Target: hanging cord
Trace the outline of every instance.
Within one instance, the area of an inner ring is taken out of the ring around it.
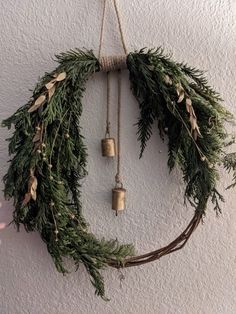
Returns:
[[[118,70],[118,95],[117,114],[117,172],[115,177],[116,185],[121,185],[122,188],[123,186],[120,175],[121,161],[121,151],[120,147],[121,147],[120,143],[121,133],[120,135],[121,127],[121,72],[122,71]]]
[[[111,127],[110,118],[110,72],[107,72],[107,100],[106,117],[106,130],[105,137],[109,137],[110,139],[110,125]]]
[[[113,0],[113,2],[117,19],[118,23],[119,30],[120,36],[121,41],[122,45],[125,55],[127,55],[128,51],[125,43],[124,34],[123,29],[122,31],[121,19],[118,7],[117,2],[116,0]],[[102,16],[102,20],[100,34],[99,47],[98,56],[99,62],[101,59],[101,55],[103,43],[104,33],[104,29],[106,12],[107,2],[109,0],[104,0]]]
[[[104,0],[103,7],[102,17],[102,21],[100,33],[99,47],[98,58],[100,62],[101,57],[101,53],[103,40],[104,34],[104,28],[105,20],[106,8],[107,0]]]
[[[102,51],[104,36],[105,21],[107,5],[107,1],[110,1],[108,0],[104,0],[103,5],[102,20],[100,34],[98,57],[100,65],[100,71],[105,72],[117,70],[119,69],[123,69],[127,68],[126,61],[126,59],[128,52],[125,42],[123,29],[122,31],[121,19],[118,7],[117,2],[116,0],[110,0],[114,2],[113,3],[118,23],[120,38],[123,50],[124,50],[124,55],[118,56],[102,56]]]
[[[110,119],[110,78],[109,71],[105,71],[107,72],[107,99],[106,118],[106,128],[105,137],[110,137],[110,124],[111,126]],[[100,34],[99,47],[98,55],[99,63],[101,60],[101,54],[103,41],[104,35],[104,26],[105,22],[106,8],[107,0],[104,0],[103,6],[102,19]]]
[[[122,44],[125,54],[126,56],[127,54],[127,49],[124,38],[124,35],[121,24],[121,20],[118,8],[117,1],[115,0],[113,0],[114,5],[115,9],[118,22],[120,35]]]

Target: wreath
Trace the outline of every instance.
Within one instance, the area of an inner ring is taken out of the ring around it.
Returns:
[[[208,200],[212,201],[216,214],[220,213],[220,202],[224,199],[216,187],[219,177],[218,165],[223,165],[225,170],[233,172],[233,182],[230,187],[236,186],[236,153],[226,154],[226,147],[234,142],[224,127],[225,121],[232,121],[232,116],[221,104],[221,98],[208,84],[203,72],[182,63],[176,63],[159,48],[155,50],[142,50],[131,53],[122,58],[111,58],[109,63],[118,68],[128,67],[132,92],[139,103],[140,115],[138,122],[138,139],[141,145],[141,157],[151,136],[153,125],[157,120],[161,138],[168,140],[168,166],[170,171],[177,165],[182,171],[184,181],[186,185],[184,198],[195,208],[194,216],[182,234],[168,245],[155,251],[138,256],[134,255],[134,245],[119,244],[117,240],[97,239],[88,229],[88,225],[82,214],[80,182],[87,174],[87,152],[80,124],[82,112],[82,99],[86,82],[95,72],[104,71],[104,58],[98,60],[92,51],[73,50],[56,56],[59,66],[50,73],[46,73],[39,81],[30,100],[10,117],[3,121],[3,126],[10,128],[14,125],[15,131],[9,141],[9,154],[13,156],[7,173],[4,177],[6,198],[13,198],[15,207],[13,221],[19,229],[22,223],[27,231],[38,231],[46,245],[58,271],[65,274],[67,270],[64,263],[65,258],[72,258],[77,269],[82,262],[89,274],[97,295],[105,298],[104,283],[100,270],[108,266],[118,268],[135,266],[156,260],[182,248],[198,225],[206,211]]]

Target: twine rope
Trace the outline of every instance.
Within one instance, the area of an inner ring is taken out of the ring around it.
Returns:
[[[121,151],[120,147],[121,147],[120,143],[121,135],[120,137],[121,125],[121,72],[122,71],[118,70],[118,95],[117,114],[117,172],[115,177],[116,185],[121,184],[122,188],[123,186],[123,185],[121,181],[120,171],[121,165],[120,167],[121,161]]]
[[[110,130],[111,126],[110,119],[110,73],[108,70],[107,75],[107,100],[106,117],[106,130],[105,137],[110,137]]]
[[[102,21],[100,33],[99,47],[98,58],[100,62],[101,54],[102,46],[104,34],[104,28],[105,20],[106,6],[107,0],[104,0],[103,7],[102,17]]]
[[[121,41],[122,45],[125,55],[127,55],[128,51],[125,43],[124,34],[121,23],[121,19],[118,7],[117,2],[116,0],[113,0],[113,2],[117,19],[118,23],[119,30],[120,36]],[[102,16],[102,20],[100,34],[99,47],[98,58],[100,62],[102,49],[103,44],[104,34],[104,29],[106,13],[107,3],[108,0],[104,0]]]
[[[124,38],[124,34],[122,29],[121,20],[118,8],[117,1],[115,0],[113,0],[114,5],[116,13],[119,29],[121,41],[122,43],[123,49],[125,53],[126,56],[127,54],[127,49]]]

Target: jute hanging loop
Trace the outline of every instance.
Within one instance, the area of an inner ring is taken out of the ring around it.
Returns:
[[[119,28],[119,32],[123,50],[124,51],[124,55],[127,56],[128,52],[125,42],[124,37],[124,35],[121,24],[121,20],[119,12],[118,7],[116,0],[113,0],[113,2],[117,18]],[[102,16],[102,20],[100,34],[99,46],[98,57],[99,62],[101,59],[102,46],[103,42],[104,34],[104,28],[106,11],[107,1],[109,0],[104,0],[103,11]]]
[[[126,55],[123,55],[119,56],[105,56],[101,57],[99,61],[100,65],[100,71],[105,72],[115,71],[120,70],[127,69],[127,66],[126,61],[127,57]]]

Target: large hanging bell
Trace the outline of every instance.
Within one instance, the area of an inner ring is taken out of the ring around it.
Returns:
[[[115,139],[113,138],[107,137],[109,138],[105,138],[101,140],[102,154],[102,156],[107,157],[114,157],[116,154],[116,150]]]
[[[125,201],[126,189],[125,189],[122,187],[116,187],[112,189],[112,209],[116,211],[116,216],[118,212],[119,211],[123,211],[125,208]]]

